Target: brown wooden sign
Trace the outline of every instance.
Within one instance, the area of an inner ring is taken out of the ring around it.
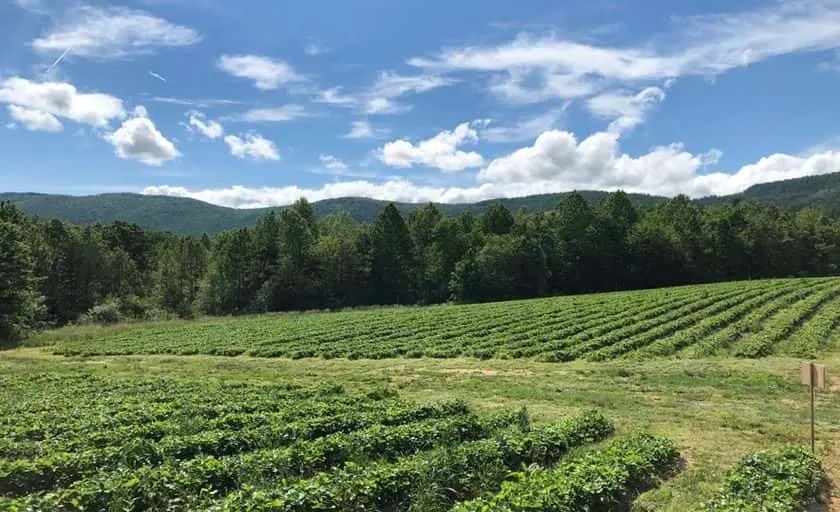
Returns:
[[[827,373],[825,365],[819,364],[807,363],[802,365],[800,373],[801,375],[802,383],[806,385],[812,386],[816,389],[826,389],[828,385]]]

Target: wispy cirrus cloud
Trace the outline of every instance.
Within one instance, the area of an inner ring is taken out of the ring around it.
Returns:
[[[435,55],[410,58],[407,63],[425,72],[450,76],[465,73],[480,73],[489,75],[488,89],[497,97],[513,103],[531,103],[589,97],[606,91],[651,85],[682,76],[714,76],[735,68],[744,67],[780,55],[836,49],[840,47],[840,3],[836,0],[797,0],[789,2],[779,2],[758,10],[721,14],[696,16],[678,20],[672,30],[625,47],[601,46],[553,36],[542,37],[524,34],[511,41],[493,45],[456,47],[445,49]]]
[[[315,115],[308,111],[303,105],[295,104],[289,104],[276,107],[258,108],[250,109],[240,114],[230,117],[233,120],[247,122],[287,122],[308,117],[312,117]]]
[[[58,54],[72,50],[73,56],[102,59],[123,59],[138,55],[148,54],[164,48],[181,47],[193,45],[201,41],[201,35],[191,27],[175,24],[147,12],[121,7],[103,7],[83,5],[71,9],[57,18],[57,22],[49,28],[45,34],[32,41],[32,46],[37,52]]]
[[[216,63],[219,69],[235,77],[251,80],[256,88],[262,90],[273,90],[287,84],[306,81],[306,77],[296,71],[287,62],[259,55],[226,55],[221,56]]]
[[[386,137],[390,133],[388,129],[375,127],[367,120],[352,121],[350,131],[343,135],[342,138],[353,139],[377,139]]]

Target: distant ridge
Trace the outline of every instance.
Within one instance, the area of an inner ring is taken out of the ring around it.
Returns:
[[[109,223],[119,220],[135,223],[148,230],[192,234],[215,234],[225,230],[254,225],[257,219],[271,211],[281,211],[283,207],[251,209],[236,209],[219,206],[188,198],[121,193],[114,193],[84,196],[74,196],[31,193],[0,193],[0,201],[12,202],[29,214],[44,219],[55,218],[76,224]],[[767,183],[756,185],[739,194],[698,199],[697,204],[712,205],[746,199],[754,199],[789,209],[800,209],[807,206],[817,206],[833,213],[840,212],[840,172],[822,175]],[[489,200],[473,203],[449,204],[436,204],[446,216],[456,216],[465,211],[480,215],[491,204],[501,201],[509,210],[550,211],[568,193],[555,193]],[[313,208],[318,217],[347,211],[358,222],[371,223],[388,202],[374,199],[348,197],[313,202]],[[630,194],[631,199],[640,206],[650,206],[666,198],[644,194]],[[603,191],[579,191],[590,203],[597,204],[609,194]],[[405,215],[426,203],[395,203]]]

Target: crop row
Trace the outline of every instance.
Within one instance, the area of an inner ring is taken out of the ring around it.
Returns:
[[[553,465],[572,448],[606,438],[613,432],[611,424],[600,415],[591,413],[526,433],[508,433],[489,439],[467,443],[399,460],[395,463],[378,463],[365,466],[350,464],[332,473],[322,473],[312,478],[277,488],[246,488],[229,495],[217,508],[225,510],[278,511],[345,510],[381,510],[402,511],[411,508],[430,512],[448,510],[455,502],[497,489],[512,470],[533,464]]]
[[[67,355],[154,353],[235,355],[244,354],[261,357],[374,359],[404,357],[535,358],[548,361],[564,361],[582,358],[603,360],[626,356],[644,358],[673,355],[701,355],[729,352],[745,357],[760,357],[776,352],[811,357],[821,348],[840,319],[840,278],[808,278],[752,281],[485,304],[381,309],[353,312],[300,314],[226,319],[173,325],[169,328],[152,326],[123,330],[93,340],[60,342],[52,350]]]
[[[505,483],[499,492],[490,498],[473,500],[459,504],[453,510],[457,512],[503,512],[526,511],[561,512],[576,510],[624,510],[633,496],[655,485],[659,479],[676,468],[679,454],[674,444],[670,440],[637,433],[629,437],[615,440],[606,447],[563,462],[553,469],[539,469],[521,474],[519,479]]]
[[[354,415],[347,413],[319,418],[307,418],[296,422],[261,425],[253,428],[208,431],[189,436],[166,436],[158,442],[135,440],[119,446],[75,452],[61,452],[31,459],[0,460],[0,494],[12,495],[68,484],[96,471],[112,470],[119,466],[135,467],[140,465],[159,464],[168,459],[188,459],[204,455],[223,456],[260,449],[269,449],[289,445],[299,441],[316,439],[336,433],[348,433],[375,425],[396,426],[427,419],[437,419],[465,415],[469,411],[463,402],[456,401],[430,405],[391,407]]]
[[[760,357],[768,355],[774,351],[777,344],[791,335],[812,316],[817,313],[820,307],[835,297],[840,293],[840,287],[830,286],[810,295],[807,299],[798,302],[768,320],[761,331],[757,332],[749,339],[736,346],[735,355],[742,357]]]
[[[132,439],[158,440],[168,435],[186,435],[214,429],[240,428],[301,419],[305,417],[314,418],[378,410],[408,405],[396,399],[393,391],[385,390],[353,395],[345,394],[335,387],[321,386],[311,389],[280,393],[269,387],[253,386],[250,392],[223,392],[230,388],[226,386],[218,390],[206,385],[204,391],[164,382],[172,386],[164,397],[156,393],[156,389],[124,388],[115,383],[113,389],[103,382],[100,393],[89,392],[67,383],[53,387],[49,385],[37,388],[39,392],[26,394],[15,399],[15,393],[5,394],[0,406],[0,423],[5,435],[0,438],[0,456],[8,458],[33,457],[44,454],[120,445]],[[24,409],[19,403],[34,401],[51,405],[50,411]],[[120,395],[126,398],[120,403]]]
[[[397,441],[368,439],[368,450],[373,453],[375,443],[390,450],[390,457],[373,456],[362,463],[347,463],[341,469],[294,482],[271,473],[278,460],[275,453],[225,458],[202,457],[179,464],[168,463],[157,467],[147,466],[135,469],[121,468],[111,474],[97,474],[59,491],[33,495],[8,502],[22,510],[170,510],[191,507],[207,508],[208,500],[235,510],[258,510],[266,503],[292,510],[312,510],[318,508],[315,503],[327,504],[332,497],[339,500],[395,500],[401,502],[426,489],[425,484],[435,479],[440,485],[456,483],[450,477],[458,477],[464,486],[476,485],[475,478],[501,482],[509,470],[524,464],[554,462],[572,447],[604,438],[613,432],[611,425],[600,415],[588,414],[553,426],[525,432],[515,430],[478,441],[467,441],[473,436],[483,434],[483,426],[473,423],[460,431],[450,430],[448,442],[441,436],[427,446],[441,448],[407,457],[397,458],[417,451],[400,443],[412,443],[411,438],[396,436]],[[277,505],[278,496],[293,497],[297,504]],[[489,477],[475,472],[484,469],[494,472]],[[360,503],[355,501],[337,502],[346,505]],[[231,490],[236,490],[226,499],[221,498]],[[482,461],[499,465],[476,465]]]
[[[817,501],[823,484],[824,474],[819,460],[803,447],[791,446],[771,451],[764,451],[744,458],[728,473],[723,488],[712,500],[703,506],[703,510],[711,512],[749,512],[753,511],[792,512],[804,510]]]

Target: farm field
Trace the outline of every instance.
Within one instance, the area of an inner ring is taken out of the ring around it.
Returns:
[[[482,503],[500,503],[518,484],[533,492],[544,485],[578,487],[572,476],[632,462],[646,477],[620,472],[604,481],[605,497],[618,500],[609,510],[621,510],[625,492],[632,496],[637,510],[694,511],[720,494],[726,473],[745,456],[766,449],[808,442],[807,393],[798,381],[798,360],[789,358],[631,361],[546,363],[524,360],[426,359],[394,360],[298,360],[163,355],[66,358],[30,348],[0,352],[0,429],[8,433],[0,443],[0,510],[316,510],[321,506],[340,510],[349,495],[364,510],[448,510],[460,502],[462,510],[481,510]],[[817,451],[830,477],[837,480],[840,443],[840,403],[831,392],[817,394]],[[544,468],[517,482],[509,474],[532,462]],[[840,356],[830,349],[821,360],[835,368]]]
[[[578,510],[599,502],[605,510],[728,511],[744,510],[747,504],[787,502],[785,510],[798,510],[819,491],[822,502],[809,510],[840,510],[836,487],[821,485],[819,466],[802,447],[809,441],[808,393],[798,377],[801,361],[815,357],[833,372],[840,367],[840,278],[755,281],[464,306],[456,305],[258,316],[101,327],[80,326],[44,333],[29,346],[0,353],[0,511],[97,510],[250,510],[254,511],[363,510],[415,511]],[[817,455],[830,482],[840,482],[840,403],[832,389],[817,393]]]
[[[277,357],[297,359],[315,357],[326,359],[445,358],[513,359],[526,358],[550,362],[579,360],[646,359],[663,356],[698,358],[713,356],[762,357],[775,354],[807,358],[816,356],[827,344],[840,320],[840,277],[749,281],[484,304],[391,308],[325,313],[286,314],[127,325],[108,327],[69,327],[40,336],[34,342],[48,345],[53,353],[69,356],[155,354]]]

